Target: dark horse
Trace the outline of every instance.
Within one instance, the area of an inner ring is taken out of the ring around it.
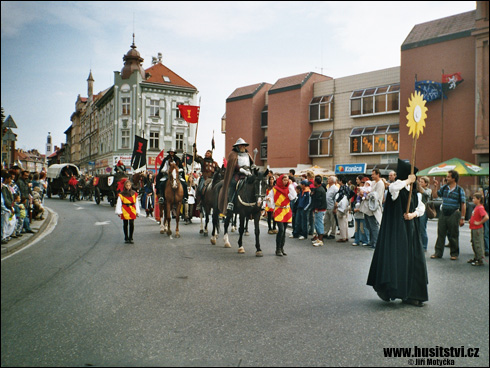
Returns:
[[[202,191],[197,198],[200,210],[200,216],[201,224],[200,233],[207,237],[208,234],[208,229],[209,217],[213,208],[213,204],[214,200],[216,184],[222,180],[224,176],[224,169],[217,168],[212,178],[206,179],[203,186]],[[203,226],[203,217],[205,219],[205,223]]]
[[[139,172],[132,175],[124,173],[116,173],[115,175],[109,174],[105,174],[97,175],[93,178],[94,194],[96,203],[99,204],[105,195],[111,206],[113,206],[116,204],[118,195],[123,189],[123,182],[128,179],[131,180],[133,190],[139,191],[141,184],[141,178],[145,176],[145,174]]]
[[[182,184],[180,181],[178,165],[174,162],[169,162],[168,177],[163,193],[165,200],[164,204],[159,203],[160,213],[165,213],[164,219],[161,223],[160,232],[162,234],[166,232],[169,237],[172,233],[170,227],[170,223],[172,215],[172,209],[175,209],[175,218],[176,222],[175,237],[180,238],[179,227],[179,223],[180,215],[184,193]]]
[[[263,256],[260,246],[260,230],[259,225],[262,208],[266,194],[267,178],[268,170],[261,172],[255,168],[252,175],[244,179],[239,185],[236,194],[236,198],[234,207],[234,211],[227,211],[224,224],[224,235],[225,247],[231,247],[228,237],[228,227],[232,218],[234,213],[238,213],[240,217],[239,234],[238,247],[239,245],[238,253],[241,254],[245,253],[242,243],[242,241],[246,219],[250,218],[254,219],[256,256],[259,257]],[[220,212],[218,204],[223,201],[219,201],[220,194],[223,190],[221,181],[217,186],[215,192],[215,198],[213,210],[213,232],[211,240],[212,245],[216,243],[217,232],[219,232],[219,216]],[[223,192],[222,195],[228,195]]]

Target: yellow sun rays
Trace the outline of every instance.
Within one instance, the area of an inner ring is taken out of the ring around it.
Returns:
[[[413,135],[413,138],[418,138],[420,134],[422,134],[425,127],[425,120],[427,117],[426,111],[428,110],[425,106],[426,102],[423,98],[423,95],[416,91],[412,94],[409,100],[409,105],[407,108],[408,115],[407,113],[406,117],[408,121],[407,126],[409,129],[409,135]]]

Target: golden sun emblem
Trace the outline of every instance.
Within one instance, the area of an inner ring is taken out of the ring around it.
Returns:
[[[425,106],[426,102],[423,98],[423,95],[417,91],[411,95],[411,99],[409,99],[409,105],[407,108],[408,115],[407,113],[406,117],[408,121],[407,126],[409,129],[409,135],[412,134],[413,138],[418,138],[420,134],[422,134],[425,127],[425,120],[427,117],[426,113],[428,109]]]

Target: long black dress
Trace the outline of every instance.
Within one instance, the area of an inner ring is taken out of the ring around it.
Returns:
[[[428,281],[425,257],[420,236],[420,222],[418,217],[408,221],[403,217],[408,201],[409,191],[404,187],[400,192],[398,198],[393,201],[390,191],[388,191],[377,243],[374,253],[367,281],[367,285],[373,286],[374,289],[382,299],[386,300],[399,298],[403,300],[413,300],[423,302],[428,300],[428,294],[427,287]],[[410,212],[414,212],[418,199],[414,190],[411,197]]]

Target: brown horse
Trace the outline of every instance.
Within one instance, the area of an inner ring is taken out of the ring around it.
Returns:
[[[172,233],[170,227],[170,223],[172,215],[172,209],[175,209],[175,218],[176,222],[175,235],[176,239],[180,237],[179,228],[179,223],[180,215],[184,193],[182,184],[181,184],[179,176],[179,168],[175,162],[169,163],[168,177],[164,192],[165,204],[159,204],[160,212],[161,214],[164,209],[165,216],[160,228],[160,233],[162,234],[166,232],[169,237]]]

